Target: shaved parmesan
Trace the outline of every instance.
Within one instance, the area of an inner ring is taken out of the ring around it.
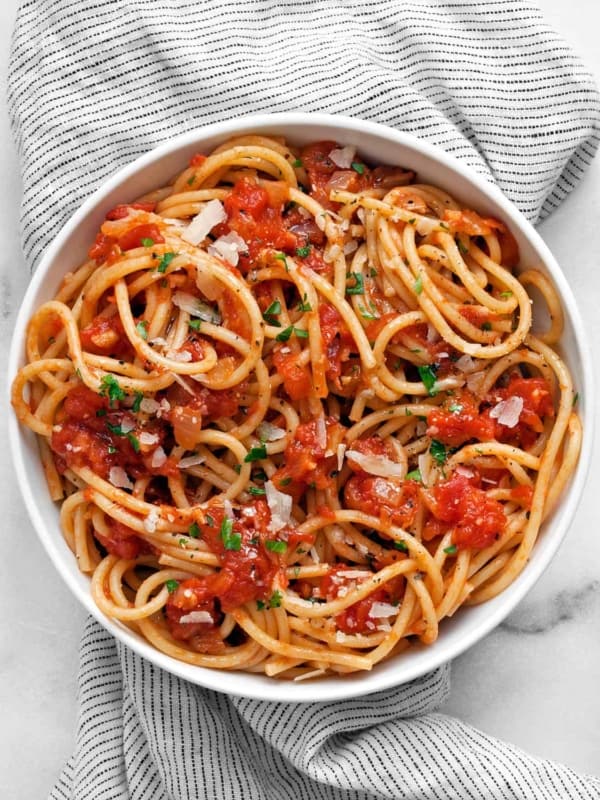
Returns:
[[[205,460],[204,456],[196,454],[184,458],[179,461],[177,465],[180,469],[187,469],[187,468],[202,464]]]
[[[234,230],[226,235],[220,237],[207,248],[209,254],[223,259],[233,266],[237,266],[239,259],[239,254],[248,254],[248,246],[242,237],[241,237]]]
[[[499,423],[507,427],[512,428],[516,426],[519,420],[524,404],[523,398],[516,396],[512,396],[507,399],[499,402],[490,412],[490,417],[498,420]]]
[[[394,462],[387,458],[382,456],[367,455],[357,451],[349,450],[346,453],[346,457],[354,462],[362,470],[370,474],[385,478],[394,477],[403,478],[406,470],[404,465]]]
[[[157,412],[160,407],[158,402],[152,398],[143,398],[140,403],[140,410],[145,413],[152,414]]]
[[[279,491],[271,481],[266,481],[264,485],[267,503],[271,513],[271,520],[267,528],[272,532],[277,532],[290,523],[292,504],[292,497]]]
[[[353,160],[355,159],[356,153],[356,148],[352,146],[345,146],[345,147],[331,150],[328,155],[329,159],[337,166],[343,169],[351,168]]]
[[[460,464],[456,469],[456,473],[468,479],[472,479],[475,475],[474,471]]]
[[[158,468],[164,465],[167,459],[166,453],[163,448],[159,446],[152,455],[151,464],[152,468]]]
[[[195,296],[183,291],[178,291],[173,294],[172,300],[173,304],[189,314],[202,320],[217,325],[221,324],[222,320],[220,312]]]
[[[483,371],[478,371],[468,375],[466,383],[467,387],[470,391],[474,393],[478,393],[481,387],[482,383],[485,378],[486,373]]]
[[[369,612],[369,617],[376,619],[385,618],[396,615],[398,612],[398,607],[387,603],[378,602],[374,602]]]
[[[201,210],[192,220],[188,226],[181,234],[182,238],[192,244],[196,245],[203,241],[213,227],[227,219],[227,214],[221,201],[217,199],[213,199],[206,203]]]
[[[122,467],[111,467],[109,474],[109,480],[112,485],[118,488],[122,488],[131,490],[134,488],[134,484],[130,480]]]
[[[343,466],[344,458],[347,446],[341,442],[337,448],[337,468],[340,472]]]
[[[156,337],[152,339],[151,338],[148,343],[153,346],[160,346],[164,347],[168,345],[168,343],[166,339],[162,337]]]
[[[136,426],[135,422],[132,419],[124,418],[121,423],[120,428],[123,434],[126,434],[134,430]]]
[[[354,252],[358,249],[358,242],[355,238],[345,243],[343,247],[343,251],[345,255],[349,255]]]
[[[169,350],[165,355],[172,360],[180,362],[188,362],[192,361],[192,354],[188,351]]]
[[[154,533],[156,531],[159,520],[159,512],[157,508],[153,507],[144,520],[143,525],[146,531],[150,533]]]
[[[436,342],[441,338],[438,332],[432,325],[428,324],[427,329],[427,334],[426,338],[428,343],[434,343]]]
[[[326,450],[327,446],[327,431],[324,417],[318,417],[316,421],[316,443],[321,449]]]
[[[286,431],[267,422],[263,422],[258,426],[257,431],[258,435],[261,441],[268,442],[278,441],[286,436]]]
[[[139,440],[140,444],[145,445],[153,445],[159,443],[159,435],[146,432],[141,432],[139,436]]]
[[[212,624],[214,621],[212,615],[208,612],[204,610],[195,610],[197,611],[192,611],[180,617],[179,622],[185,624],[197,623],[201,623]]]

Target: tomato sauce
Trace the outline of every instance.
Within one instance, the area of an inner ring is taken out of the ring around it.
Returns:
[[[308,397],[312,393],[313,381],[312,376],[310,371],[306,365],[300,363],[300,353],[286,352],[289,348],[285,347],[275,348],[273,355],[273,363],[277,372],[283,379],[283,385],[286,392],[292,401],[298,401]]]
[[[397,605],[401,597],[402,579],[398,578],[388,582],[335,616],[335,620],[337,629],[347,634],[366,634],[375,632],[379,626],[387,622],[386,618],[372,616],[373,604],[378,603]],[[343,573],[351,573],[354,567],[346,565],[336,565],[321,579],[318,596],[329,601],[345,595],[365,578],[355,579]]]
[[[356,344],[346,325],[336,308],[328,303],[320,303],[319,308],[319,318],[326,358],[326,377],[338,390],[342,390],[341,378],[343,366],[356,351]]]
[[[138,536],[134,530],[112,518],[106,517],[107,524],[109,528],[109,534],[105,535],[94,529],[94,536],[103,547],[111,554],[126,559],[133,559],[143,553],[147,553],[151,551],[151,547],[142,539]]]
[[[501,503],[488,497],[485,491],[480,488],[480,475],[473,470],[473,477],[468,477],[455,471],[449,479],[440,482],[433,487],[433,515],[438,524],[426,525],[424,539],[432,538],[452,528],[452,542],[459,547],[482,549],[491,545],[500,537],[506,525],[506,517]]]
[[[258,262],[260,254],[268,248],[293,254],[299,243],[298,238],[284,226],[282,217],[283,209],[283,200],[272,200],[273,196],[256,182],[243,177],[235,184],[223,203],[228,216],[227,222],[214,228],[215,235],[220,235],[234,230],[248,244],[248,255],[240,254],[238,267],[244,273]]]
[[[488,416],[480,414],[478,401],[470,392],[463,390],[453,395],[445,402],[444,407],[435,408],[428,416],[428,422],[427,435],[452,447],[457,447],[473,439],[481,441],[489,441],[495,439],[495,426]]]
[[[526,448],[530,447],[544,430],[544,418],[554,419],[555,413],[550,386],[544,378],[524,378],[515,372],[510,378],[506,387],[500,387],[492,390],[486,399],[490,406],[483,412],[484,416],[489,417],[490,412],[497,403],[512,397],[519,397],[524,401],[517,425],[511,428],[501,424],[495,418],[495,438],[499,441]]]
[[[126,335],[119,315],[115,314],[109,317],[101,315],[95,317],[92,322],[80,331],[82,347],[85,351],[99,355],[112,355],[117,358],[126,359],[133,358],[134,350]]]

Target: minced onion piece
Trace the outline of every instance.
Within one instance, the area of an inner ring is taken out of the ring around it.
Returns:
[[[134,487],[134,485],[131,481],[122,467],[112,466],[109,472],[109,482],[114,486],[118,488],[130,489],[131,491]]]
[[[204,610],[196,610],[184,615],[179,618],[179,622],[184,624],[189,623],[207,623],[211,624],[214,622],[213,618],[209,612]]]
[[[197,245],[204,240],[213,227],[227,219],[227,214],[221,201],[217,199],[213,199],[204,205],[200,212],[195,216],[187,227],[181,234],[182,238],[192,244]]]
[[[471,373],[477,368],[477,364],[473,358],[467,354],[463,354],[455,363],[457,369],[464,373]]]
[[[346,146],[344,147],[331,150],[328,155],[329,158],[334,164],[342,169],[349,169],[351,167],[356,155],[356,148],[352,146]]]
[[[386,618],[398,614],[398,607],[392,605],[387,603],[375,602],[372,605],[368,616],[374,619]]]
[[[337,171],[332,174],[327,183],[327,190],[347,190],[351,185],[355,176],[354,171],[345,170],[341,171]]]
[[[475,474],[474,471],[462,465],[456,466],[456,473],[468,479],[473,478]]]
[[[243,254],[248,253],[248,247],[243,238],[238,235],[234,230],[229,233],[220,237],[208,247],[208,253],[223,259],[233,266],[237,266],[239,259],[239,253]]]
[[[283,429],[273,425],[269,422],[263,421],[257,428],[257,433],[261,441],[270,442],[280,440],[286,436],[286,431]]]
[[[188,362],[192,361],[192,354],[188,351],[169,350],[165,355],[172,360],[180,362]]]
[[[145,445],[153,445],[159,443],[159,435],[155,434],[144,431],[139,434],[138,440],[139,439],[140,444]]]
[[[219,311],[214,309],[206,303],[193,295],[182,291],[176,291],[173,295],[172,300],[173,304],[189,314],[202,320],[219,326],[223,320]]]
[[[271,481],[266,481],[264,485],[266,498],[271,514],[271,520],[268,527],[271,532],[277,532],[287,525],[288,525],[290,520],[292,507],[292,498],[290,495],[280,492]]]
[[[180,469],[186,469],[204,463],[205,457],[199,454],[195,454],[184,458],[179,461],[177,465]]]
[[[167,461],[167,456],[161,445],[152,453],[151,466],[153,468],[158,468],[162,466]]]
[[[353,450],[346,450],[346,458],[351,459],[363,470],[370,474],[385,478],[394,477],[403,478],[405,470],[404,465],[392,461],[386,457],[369,455]]]
[[[523,398],[516,396],[512,396],[507,399],[500,401],[490,412],[490,417],[498,420],[499,423],[509,428],[515,427],[519,420],[524,404]]]
[[[159,512],[157,508],[153,507],[144,520],[143,525],[146,531],[153,534],[156,530],[159,519]]]
[[[485,377],[486,373],[483,371],[478,371],[468,375],[466,383],[468,390],[476,394],[477,394]]]
[[[345,255],[349,255],[354,252],[358,249],[358,243],[356,239],[352,239],[345,243],[343,247],[343,251]]]

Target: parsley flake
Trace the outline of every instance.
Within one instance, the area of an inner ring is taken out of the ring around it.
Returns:
[[[432,439],[430,446],[430,452],[435,461],[440,465],[442,465],[446,462],[447,454],[446,448],[444,444],[438,440]]]
[[[265,311],[262,316],[265,321],[270,324],[277,327],[281,327],[281,322],[275,317],[280,314],[282,309],[281,304],[279,300],[274,300]]]
[[[141,403],[144,397],[143,392],[135,391],[134,402],[132,406],[132,410],[135,414],[140,411]]]
[[[192,538],[199,538],[200,536],[200,529],[198,523],[194,521],[189,527],[188,530],[188,535]]]
[[[125,399],[126,394],[114,376],[110,374],[105,374],[101,380],[101,388],[99,394],[102,396],[107,396],[109,399],[109,404],[112,408],[116,402]]]
[[[437,394],[437,390],[435,389],[437,368],[433,365],[422,365],[417,368],[421,379],[430,396],[434,396]]]
[[[364,295],[364,276],[360,273],[352,272],[347,274],[347,278],[354,280],[354,284],[346,287],[346,294],[351,295]]]
[[[266,549],[272,552],[278,553],[282,553],[287,550],[287,546],[286,542],[278,540],[266,540],[265,545]]]
[[[362,164],[358,162],[352,162],[351,167],[352,165],[352,169],[360,175],[364,174],[365,170],[365,166]]]
[[[309,254],[311,249],[310,245],[306,245],[295,249],[297,250],[296,251],[296,255],[301,258],[306,258]]]
[[[201,329],[201,325],[202,321],[199,319],[192,319],[188,320],[188,325],[191,329],[195,331],[199,331]]]
[[[267,457],[267,453],[266,446],[263,444],[257,447],[252,447],[245,457],[244,459],[244,463],[252,462],[263,459]]]
[[[238,551],[241,549],[241,534],[233,531],[233,527],[234,523],[233,519],[228,518],[224,518],[221,525],[220,532],[220,537],[223,543],[225,550]]]
[[[420,273],[413,285],[413,288],[416,294],[419,295],[422,293],[423,289],[422,275]]]
[[[406,478],[408,480],[413,480],[418,482],[422,482],[422,477],[421,473],[419,469],[415,469],[407,473]]]
[[[445,554],[453,554],[457,552],[457,545],[453,544],[443,549]]]
[[[142,238],[141,240],[141,244],[145,247],[152,247],[154,244],[154,240],[151,238]]]
[[[147,340],[148,336],[148,323],[146,320],[139,321],[136,326],[136,330],[138,334],[143,340]]]
[[[180,583],[176,580],[170,579],[165,582],[165,585],[169,593],[173,592],[178,588],[179,584]]]
[[[156,269],[160,273],[165,273],[167,268],[171,262],[178,254],[174,252],[166,252],[162,257]]]
[[[277,608],[281,606],[282,597],[282,593],[278,591],[275,591],[269,600],[269,608]]]

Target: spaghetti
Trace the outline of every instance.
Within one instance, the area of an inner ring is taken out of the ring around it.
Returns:
[[[563,330],[560,303],[547,277],[532,269],[517,275],[518,248],[506,225],[463,208],[437,187],[419,184],[411,170],[366,164],[351,147],[323,141],[297,150],[281,139],[252,135],[230,140],[208,155],[200,154],[167,186],[109,212],[84,264],[66,276],[55,298],[38,309],[27,328],[27,362],[13,382],[13,404],[20,421],[36,433],[52,498],[61,503],[61,527],[82,571],[90,574],[92,595],[103,613],[138,632],[162,652],[195,665],[299,679],[368,669],[417,642],[434,643],[440,622],[462,606],[485,601],[510,585],[526,564],[543,521],[559,497],[577,461],[581,436],[570,375],[554,348]],[[528,286],[540,292],[550,312],[550,329],[534,335]]]

